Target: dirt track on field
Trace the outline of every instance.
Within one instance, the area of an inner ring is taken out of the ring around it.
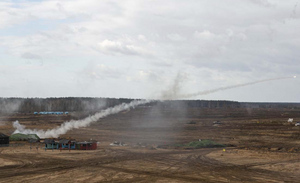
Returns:
[[[1,157],[9,161],[17,162],[15,165],[8,165],[0,168],[0,172],[1,182],[47,182],[51,181],[68,182],[76,181],[101,182],[172,182],[253,182],[270,181],[274,182],[287,181],[296,182],[300,175],[285,172],[280,172],[263,169],[259,167],[276,163],[274,162],[252,163],[240,165],[219,161],[207,156],[207,154],[221,151],[221,149],[183,150],[138,150],[127,147],[105,148],[90,152],[75,151],[67,152],[52,151],[28,152],[28,147],[25,146],[16,152],[10,148],[1,152]],[[286,163],[297,160],[292,158],[275,162],[277,163]],[[228,155],[223,152],[223,156]]]
[[[296,120],[300,119],[300,110],[292,109],[201,109],[189,108],[185,110],[178,108],[167,108],[159,106],[155,106],[151,108],[139,108],[102,119],[88,127],[70,131],[63,137],[71,137],[80,140],[87,140],[92,139],[100,141],[97,151],[77,151],[41,150],[42,144],[33,144],[31,151],[28,143],[24,142],[24,146],[12,147],[0,147],[0,182],[298,182],[300,178],[300,129],[287,122],[287,118],[292,117]],[[68,116],[39,116],[28,114],[15,114],[8,116],[1,116],[2,121],[5,125],[0,126],[0,131],[9,134],[13,131],[11,121],[18,119],[23,124],[30,128],[40,128],[45,129],[54,127],[65,121],[73,118],[72,114]],[[231,147],[221,148],[191,149],[175,148],[172,144],[188,143],[199,139],[210,139],[220,143],[226,144]],[[114,147],[109,145],[113,140],[124,141],[129,145],[124,147]],[[220,126],[212,123],[217,120],[221,121]],[[136,143],[146,144],[142,146],[136,146]],[[35,146],[39,147],[38,152]]]

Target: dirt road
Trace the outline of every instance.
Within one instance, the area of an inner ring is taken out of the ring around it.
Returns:
[[[106,146],[101,148],[96,151],[52,151],[29,151],[29,146],[24,146],[20,148],[11,147],[5,150],[1,149],[1,158],[12,164],[0,167],[0,182],[47,182],[51,181],[56,182],[149,182],[269,182],[281,182],[285,181],[296,182],[300,179],[299,175],[283,172],[273,171],[260,168],[260,166],[264,166],[270,164],[275,164],[275,162],[252,163],[241,165],[233,164],[216,160],[207,156],[209,153],[222,152],[222,149],[179,150],[170,150],[160,149],[156,150],[142,149],[137,149],[130,147],[117,147],[111,148]],[[291,161],[295,161],[295,157],[291,159],[276,162],[280,163]],[[222,153],[224,157],[227,153]]]

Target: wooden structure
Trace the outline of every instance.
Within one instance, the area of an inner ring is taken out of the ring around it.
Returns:
[[[45,139],[44,141],[45,145],[45,149],[59,149],[59,143],[57,142],[53,139]]]
[[[97,148],[97,142],[77,142],[76,145],[76,149],[81,150],[96,150]]]
[[[59,148],[62,149],[73,149],[73,151],[76,147],[76,141],[72,141],[67,139],[63,139],[59,140]]]
[[[96,141],[84,142],[77,142],[73,140],[65,139],[45,139],[44,142],[45,146],[45,150],[49,149],[70,150],[96,150],[97,148],[97,143]]]

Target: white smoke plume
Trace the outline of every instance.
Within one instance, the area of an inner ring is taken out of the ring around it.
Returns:
[[[262,80],[251,82],[246,83],[242,84],[233,85],[224,87],[217,88],[215,89],[202,91],[190,94],[188,94],[178,95],[177,98],[190,98],[195,97],[201,95],[205,95],[213,93],[230,89],[237,88],[245,86],[252,85],[256,84],[270,81],[277,80],[289,79],[296,78],[296,76],[292,76],[294,77],[286,77],[274,78]]]
[[[70,130],[88,126],[92,123],[97,121],[102,118],[110,115],[118,113],[124,110],[128,110],[133,108],[139,105],[145,104],[151,102],[151,100],[135,100],[129,103],[123,103],[119,105],[106,109],[93,115],[81,120],[73,120],[66,122],[62,124],[58,127],[53,129],[49,129],[45,131],[44,130],[30,129],[26,129],[24,125],[22,125],[17,121],[13,122],[13,127],[16,128],[16,129],[13,134],[15,133],[30,134],[37,134],[39,137],[44,138],[48,138],[52,137],[56,138],[63,134],[67,133]]]

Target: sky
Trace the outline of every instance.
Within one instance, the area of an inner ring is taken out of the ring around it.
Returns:
[[[101,97],[124,98],[159,98],[163,92],[176,88],[176,93],[184,95],[236,85],[243,86],[204,95],[193,96],[187,99],[208,100],[231,100],[245,102],[300,102],[300,79],[292,77],[300,74],[300,64],[299,60],[300,52],[300,19],[299,0],[157,0],[39,0],[0,0],[0,97]],[[290,77],[290,79],[268,81],[246,86],[241,84],[273,78]]]

